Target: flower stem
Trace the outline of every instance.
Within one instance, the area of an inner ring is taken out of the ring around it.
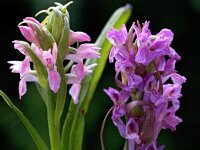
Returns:
[[[102,150],[105,150],[105,148],[103,140],[103,133],[106,121],[108,116],[113,109],[113,107],[111,107],[104,118],[101,128],[100,134],[100,138]]]
[[[51,150],[61,150],[60,137],[60,121],[56,120],[55,113],[55,99],[54,101],[53,96],[50,96],[52,97],[48,100],[47,109],[48,120],[49,134],[51,146]]]

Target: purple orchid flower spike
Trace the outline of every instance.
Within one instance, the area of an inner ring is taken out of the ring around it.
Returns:
[[[121,136],[128,140],[128,144],[129,150],[163,150],[164,146],[157,147],[157,138],[161,130],[168,128],[174,131],[179,123],[183,120],[175,115],[180,106],[179,98],[182,96],[181,92],[182,84],[186,82],[186,77],[179,75],[175,69],[175,65],[178,60],[180,60],[180,56],[176,52],[171,46],[173,38],[173,32],[168,29],[163,29],[157,35],[152,35],[149,29],[150,22],[145,22],[142,27],[139,22],[133,24],[128,34],[125,25],[122,26],[120,30],[112,29],[106,36],[113,46],[110,52],[110,62],[116,60],[115,65],[115,69],[116,73],[115,78],[116,85],[119,87],[121,92],[110,87],[106,90],[104,90],[113,102],[112,120],[114,124],[118,129]],[[128,98],[121,95],[126,91],[128,94]]]

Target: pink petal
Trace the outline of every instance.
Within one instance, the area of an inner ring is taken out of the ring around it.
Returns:
[[[30,65],[29,58],[27,57],[22,61],[20,73],[20,77],[21,77],[25,74],[29,72],[30,68]]]
[[[67,80],[67,84],[73,84],[78,83],[78,81],[76,75],[73,73],[68,73],[67,75],[66,73]]]
[[[26,55],[26,51],[22,45],[20,44],[18,40],[13,41],[11,42],[14,43],[14,48],[18,50],[23,54]]]
[[[29,21],[33,22],[39,26],[42,27],[42,26],[39,21],[32,17],[27,17],[23,20],[25,21]]]
[[[85,34],[87,33],[82,32],[78,32],[70,31],[69,38],[69,45],[72,45],[76,42],[81,42],[90,41],[91,40],[89,36],[90,35]]]
[[[74,54],[70,54],[66,55],[65,59],[68,60],[70,60],[78,63],[82,62],[82,60],[78,55]]]
[[[11,69],[11,72],[14,73],[20,73],[22,64],[22,61],[8,61],[9,65],[10,63],[11,65],[9,69]]]
[[[72,72],[76,72],[75,73],[77,77],[77,80],[81,82],[83,79],[87,74],[87,71],[86,73],[84,67],[83,63],[79,63],[73,66],[75,67],[72,68]]]
[[[78,52],[90,50],[97,51],[101,49],[102,48],[100,48],[95,44],[81,44],[77,50]]]
[[[53,44],[52,53],[52,54],[54,61],[55,63],[57,59],[58,48],[56,42]]]
[[[77,104],[78,102],[79,95],[81,87],[81,85],[79,84],[73,84],[69,91],[69,93],[72,97],[74,101],[74,104]]]
[[[48,70],[48,78],[50,89],[55,93],[57,93],[60,87],[61,79],[60,75],[59,74],[56,69],[52,70]]]
[[[35,29],[32,25],[33,22],[35,24],[38,25],[39,28],[42,28],[42,26],[39,21],[32,17],[26,17],[23,22],[26,23],[27,23],[28,26],[34,31],[35,31]]]
[[[33,43],[31,44],[31,48],[41,61],[44,62],[43,57],[43,50],[39,47]]]
[[[83,51],[79,53],[80,58],[84,59],[91,58],[100,58],[100,53],[92,50],[86,50],[88,51]]]
[[[27,86],[26,82],[38,82],[38,78],[36,76],[29,74],[25,74],[21,79],[19,83],[19,90],[20,100],[21,98],[24,94],[25,94],[27,90]]]
[[[36,35],[34,31],[29,27],[25,26],[19,26],[19,28],[22,34],[26,39],[27,40],[30,42],[38,44],[38,40]]]

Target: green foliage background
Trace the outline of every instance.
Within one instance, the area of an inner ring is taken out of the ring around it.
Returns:
[[[200,32],[199,28],[200,12],[200,4],[199,0],[136,0],[76,0],[69,9],[71,20],[70,24],[72,29],[76,31],[83,31],[89,34],[94,43],[104,25],[114,11],[129,2],[133,7],[133,14],[127,26],[130,27],[132,22],[138,20],[142,22],[149,19],[151,22],[150,27],[153,34],[157,33],[163,28],[168,28],[173,30],[175,34],[174,40],[172,46],[182,57],[181,61],[177,63],[177,70],[188,79],[187,83],[183,86],[183,98],[181,98],[181,107],[177,114],[184,120],[177,128],[177,131],[173,133],[167,130],[162,132],[159,137],[159,144],[166,144],[166,150],[183,150],[196,149],[200,148],[199,144],[200,134],[199,128],[200,126],[199,111],[200,101],[199,92],[200,77],[199,67],[200,45],[199,38]],[[54,0],[3,0],[1,3],[0,16],[1,20],[0,27],[0,43],[1,54],[0,65],[1,69],[0,84],[0,89],[4,91],[10,98],[27,116],[45,139],[48,139],[48,132],[46,118],[46,109],[40,97],[37,92],[34,84],[28,84],[29,90],[21,101],[18,97],[18,86],[19,76],[15,74],[10,74],[9,66],[6,62],[9,60],[22,60],[23,56],[17,51],[13,47],[12,41],[16,39],[23,39],[17,27],[18,23],[27,16],[33,16],[42,9],[45,9],[53,5]],[[105,71],[95,94],[88,113],[86,121],[86,129],[83,147],[84,150],[100,150],[100,145],[99,134],[102,121],[105,114],[112,105],[112,103],[104,93],[102,89],[112,86],[114,87],[114,68],[113,64],[107,64]],[[37,150],[30,136],[16,116],[3,101],[0,101],[0,149],[5,150]],[[105,129],[105,144],[108,149],[117,150],[121,150],[123,145],[123,140],[119,135],[117,130],[109,119]],[[64,4],[68,2],[64,0],[58,0],[56,1]],[[70,98],[68,98],[66,108],[68,106]],[[42,16],[38,17],[40,21]]]

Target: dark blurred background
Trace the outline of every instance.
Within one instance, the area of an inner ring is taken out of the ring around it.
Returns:
[[[199,143],[200,139],[200,98],[199,94],[200,76],[200,37],[200,0],[117,0],[74,0],[74,4],[69,7],[71,19],[71,29],[78,31],[83,31],[89,34],[94,42],[106,22],[112,13],[119,7],[129,3],[133,6],[133,13],[127,25],[129,28],[133,21],[138,20],[142,22],[146,20],[151,21],[150,27],[151,31],[155,34],[163,28],[168,28],[172,30],[175,35],[172,47],[182,56],[182,60],[177,63],[177,70],[183,75],[187,77],[187,83],[183,85],[183,96],[180,100],[181,104],[178,114],[184,121],[177,127],[177,131],[171,132],[168,130],[162,131],[157,142],[166,145],[166,150],[187,150],[200,149]],[[21,101],[18,97],[18,86],[19,76],[10,72],[7,60],[22,60],[23,56],[16,50],[13,47],[12,41],[16,39],[23,39],[17,27],[18,23],[27,16],[33,16],[39,11],[47,8],[53,5],[54,0],[2,0],[0,8],[0,57],[1,76],[0,79],[0,89],[7,93],[12,100],[26,115],[45,139],[48,139],[48,133],[46,119],[46,112],[45,107],[40,97],[37,92],[34,84],[28,84],[29,90]],[[112,64],[107,65],[91,105],[86,122],[86,128],[83,150],[100,150],[99,133],[102,121],[107,111],[112,105],[112,103],[102,90],[110,86],[114,86],[114,68]],[[37,150],[30,136],[16,116],[1,99],[0,104],[0,149],[5,150]],[[123,145],[123,140],[109,118],[105,128],[105,143],[108,150],[121,150]],[[56,1],[64,4],[69,1],[64,0],[58,0]],[[41,17],[37,18],[41,21]]]

